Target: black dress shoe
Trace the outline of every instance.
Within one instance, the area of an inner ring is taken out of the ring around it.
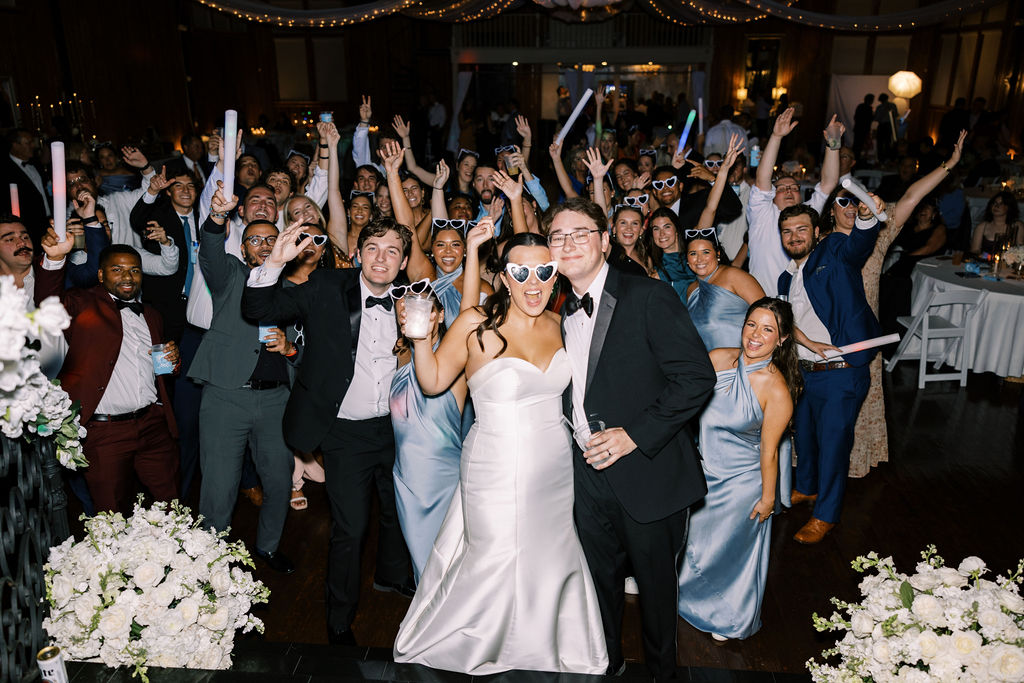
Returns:
[[[353,633],[350,629],[338,629],[328,627],[328,636],[329,644],[333,646],[343,646],[356,647],[357,643]]]
[[[373,587],[376,591],[386,592],[394,592],[412,600],[415,594],[415,585],[411,579],[407,579],[402,582],[386,582],[374,580]]]
[[[292,574],[295,570],[295,566],[280,550],[276,551],[268,552],[255,549],[253,554],[265,562],[275,571],[286,574]]]

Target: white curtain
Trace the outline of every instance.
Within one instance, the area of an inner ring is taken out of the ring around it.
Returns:
[[[453,97],[453,108],[451,114],[451,120],[449,133],[447,147],[453,154],[457,154],[459,147],[459,140],[461,129],[459,122],[459,117],[469,89],[473,75],[473,71],[459,71],[457,77]]]
[[[875,104],[880,93],[888,93],[891,101],[895,96],[887,90],[888,76],[882,75],[832,75],[828,103],[825,119],[821,124],[822,128],[827,125],[832,115],[836,114],[846,127],[846,132],[844,136],[844,144],[852,146],[853,140],[854,114],[858,105],[862,103],[866,94],[875,94]]]

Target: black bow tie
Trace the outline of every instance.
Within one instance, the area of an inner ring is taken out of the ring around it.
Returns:
[[[365,303],[365,307],[368,309],[378,305],[382,307],[387,311],[391,311],[393,307],[393,303],[390,296],[381,297],[367,296]]]
[[[566,317],[570,316],[582,308],[588,317],[592,317],[593,309],[593,299],[589,293],[585,293],[582,298],[578,297],[571,291],[565,305]]]
[[[119,311],[127,308],[137,315],[143,315],[144,308],[142,303],[135,301],[128,301],[118,300],[115,302]]]

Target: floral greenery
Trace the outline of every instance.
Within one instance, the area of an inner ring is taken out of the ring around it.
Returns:
[[[0,428],[7,437],[32,439],[31,435],[54,440],[57,458],[63,466],[73,470],[87,465],[80,441],[86,436],[86,429],[80,425],[78,403],[73,403],[57,381],[49,381],[41,371],[38,356],[41,337],[57,337],[70,325],[70,318],[57,297],[48,297],[34,310],[29,311],[30,303],[27,293],[15,285],[12,276],[0,277]]]
[[[43,623],[44,629],[70,660],[100,661],[109,666],[129,665],[146,682],[148,666],[223,669],[230,667],[235,629],[263,631],[263,622],[249,613],[252,604],[268,602],[270,590],[240,566],[255,566],[243,543],[225,541],[226,532],[217,533],[200,528],[202,518],[194,520],[189,509],[177,503],[157,503],[145,510],[141,496],[128,520],[119,513],[101,513],[91,518],[83,517],[87,537],[75,544],[74,537],[51,549],[44,571],[50,615]]]
[[[992,581],[980,578],[989,571],[978,557],[965,558],[956,569],[946,566],[933,544],[924,551],[913,576],[897,572],[891,557],[880,559],[875,551],[855,559],[851,567],[860,574],[874,568],[877,572],[863,578],[859,586],[864,599],[858,604],[831,598],[838,610],[827,619],[815,613],[812,620],[817,631],[846,631],[836,646],[822,653],[825,658],[840,656],[837,666],[820,664],[811,659],[806,664],[815,682],[834,681],[1024,681],[1024,602],[1019,593],[1019,585],[1024,579],[1024,559],[1012,575]]]

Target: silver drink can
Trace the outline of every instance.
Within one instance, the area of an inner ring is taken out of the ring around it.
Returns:
[[[39,667],[43,683],[69,683],[69,680],[62,654],[60,648],[56,646],[49,646],[40,650],[37,656],[37,663]]]

